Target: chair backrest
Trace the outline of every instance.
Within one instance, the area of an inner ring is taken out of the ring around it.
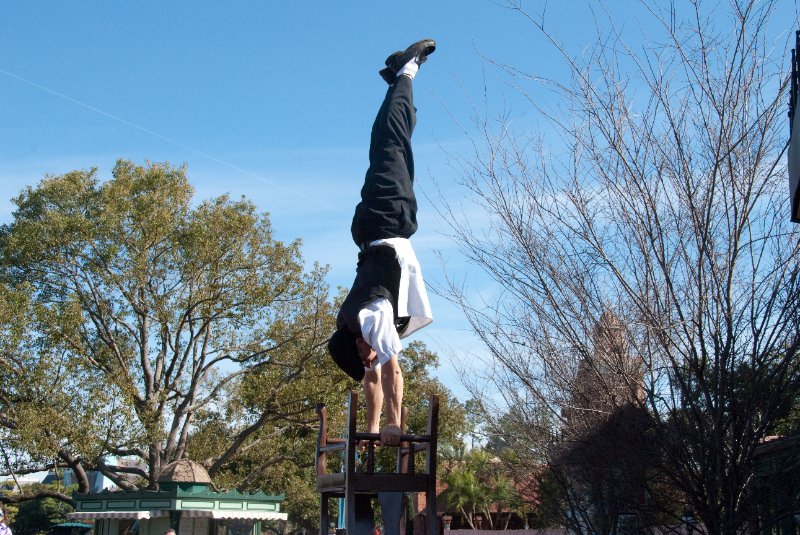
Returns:
[[[327,453],[345,450],[345,440],[341,438],[331,437],[328,436],[328,412],[325,404],[319,403],[316,407],[319,423],[318,437],[316,447],[315,458],[316,476],[322,476],[327,475]]]

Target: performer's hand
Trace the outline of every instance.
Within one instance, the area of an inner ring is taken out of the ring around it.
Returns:
[[[400,438],[402,433],[400,427],[393,425],[386,425],[380,432],[380,438],[382,446],[397,446],[400,442]]]
[[[377,355],[374,349],[365,341],[363,337],[356,337],[356,345],[359,355],[365,368],[371,368],[373,362],[377,359]]]

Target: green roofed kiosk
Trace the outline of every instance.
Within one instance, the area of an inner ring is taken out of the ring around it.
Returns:
[[[67,515],[70,520],[82,521],[95,520],[95,535],[162,535],[171,527],[179,535],[260,535],[262,520],[286,520],[287,515],[279,510],[285,494],[271,496],[261,492],[249,494],[232,491],[218,492],[212,489],[209,475],[201,465],[185,458],[167,465],[159,477],[160,490],[108,491],[75,495],[76,511]]]

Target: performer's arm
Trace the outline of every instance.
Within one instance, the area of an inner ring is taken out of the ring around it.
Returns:
[[[403,396],[403,390],[404,384],[402,372],[397,357],[393,357],[387,362],[383,364],[381,374],[381,383],[384,397],[386,404],[386,425],[381,431],[381,445],[395,445],[399,444],[401,432],[401,411]]]
[[[381,444],[386,445],[395,445],[399,444],[402,400],[403,396],[403,378],[397,356],[402,348],[400,341],[394,326],[393,311],[387,299],[378,299],[365,307],[359,314],[359,320],[363,336],[356,341],[362,360],[367,368],[364,379],[365,396],[367,403],[367,422],[368,432],[376,432],[379,426],[381,405],[386,402],[386,425],[381,431]]]
[[[366,371],[363,381],[366,405],[367,433],[375,433],[379,432],[381,408],[383,404],[384,395],[381,382],[381,369],[377,368]]]
[[[384,399],[386,402],[386,425],[380,431],[382,445],[398,445],[401,432],[401,412],[404,384],[403,375],[396,356],[380,367],[366,371],[364,378],[364,388],[366,404],[367,432],[377,433],[380,425],[380,414]]]

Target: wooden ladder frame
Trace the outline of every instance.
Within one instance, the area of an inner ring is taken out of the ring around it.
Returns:
[[[375,473],[374,452],[375,444],[381,437],[376,433],[363,433],[356,430],[358,394],[351,390],[348,403],[348,424],[346,438],[328,437],[327,420],[327,409],[324,404],[318,404],[317,409],[320,424],[315,456],[317,490],[320,494],[320,535],[328,535],[328,499],[335,497],[345,497],[345,522],[347,535],[368,535],[364,533],[357,533],[358,528],[355,506],[357,494],[377,495],[383,493],[424,492],[426,497],[425,508],[427,535],[438,535],[439,527],[436,506],[436,487],[439,397],[433,394],[429,401],[426,435],[405,435],[407,409],[403,409],[402,415],[400,445],[398,446],[396,470],[392,473]],[[344,473],[327,473],[328,453],[344,452]],[[367,442],[366,454],[367,458],[363,471],[356,471],[356,453],[360,442]],[[425,451],[425,467],[423,473],[417,473],[413,461],[415,453]],[[399,532],[400,516],[396,531],[385,523],[384,527],[387,535]],[[385,520],[388,511],[381,510]],[[381,499],[382,509],[386,508]]]

